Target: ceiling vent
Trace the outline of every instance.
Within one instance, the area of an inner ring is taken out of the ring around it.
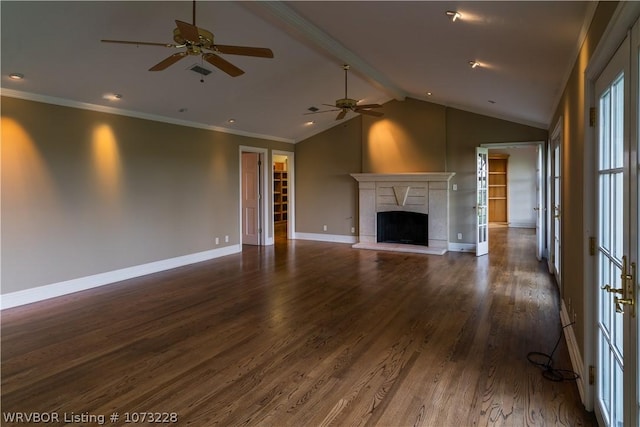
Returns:
[[[312,112],[316,112],[320,110],[317,107],[313,106],[311,107],[309,107],[308,110]]]
[[[198,65],[193,65],[193,66],[188,69],[192,71],[193,71],[204,76],[205,76],[209,75],[212,71],[208,69],[202,67]]]

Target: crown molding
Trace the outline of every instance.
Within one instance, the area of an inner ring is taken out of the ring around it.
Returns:
[[[130,117],[172,124],[176,125],[213,131],[229,134],[289,143],[295,143],[294,139],[284,138],[262,134],[247,132],[199,123],[185,120],[181,120],[168,117],[112,107],[88,103],[50,96],[4,88],[0,88],[0,95],[3,96],[50,104],[86,110]]]

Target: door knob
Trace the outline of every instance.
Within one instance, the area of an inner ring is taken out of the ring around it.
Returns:
[[[627,256],[622,256],[622,272],[621,276],[623,288],[617,289],[613,288],[608,284],[600,288],[612,294],[619,294],[623,297],[621,299],[616,295],[614,298],[615,309],[617,313],[623,313],[623,305],[629,306],[631,316],[635,318],[635,288],[636,284],[635,280],[636,272],[636,266],[635,261],[631,263],[629,272],[629,266],[627,260]]]
[[[615,297],[614,296],[614,301],[616,308],[616,312],[619,313],[623,313],[622,305],[626,305],[633,306],[634,302],[632,299],[626,299]]]
[[[624,290],[620,288],[621,289],[616,289],[607,284],[607,285],[604,286],[600,288],[610,293],[618,294],[623,295]]]

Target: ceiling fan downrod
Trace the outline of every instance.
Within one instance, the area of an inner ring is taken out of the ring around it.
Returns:
[[[347,99],[347,73],[350,68],[350,66],[344,63],[343,68],[345,71],[345,94],[344,98]]]

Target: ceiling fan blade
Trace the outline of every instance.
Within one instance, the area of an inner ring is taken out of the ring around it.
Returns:
[[[354,107],[357,109],[363,109],[376,108],[380,108],[383,106],[379,104],[365,104],[361,105],[359,104]]]
[[[337,115],[336,120],[341,120],[345,117],[347,113],[347,109],[342,109],[342,111]]]
[[[240,75],[244,74],[244,71],[217,55],[212,53],[203,53],[203,58],[208,62],[233,77],[236,77]]]
[[[250,47],[242,46],[220,45],[214,45],[213,50],[220,53],[227,54],[240,55],[257,57],[270,58],[274,57],[273,53],[270,49],[266,48]]]
[[[171,65],[175,63],[184,57],[188,55],[188,53],[186,52],[178,52],[168,57],[159,63],[150,68],[149,71],[160,71],[165,69]]]
[[[181,35],[185,40],[195,44],[199,42],[200,38],[198,28],[194,25],[178,20],[174,20],[177,26]]]
[[[340,111],[340,109],[334,109],[332,110],[327,110],[311,112],[307,113],[303,113],[303,115],[307,115],[323,113],[330,112]]]
[[[158,46],[167,47],[177,47],[177,45],[173,44],[164,43],[146,42],[134,41],[114,40],[104,39],[100,42],[113,43],[125,44],[142,45]]]
[[[360,114],[364,114],[379,117],[385,115],[381,112],[370,110],[366,110],[354,109],[355,112]]]

